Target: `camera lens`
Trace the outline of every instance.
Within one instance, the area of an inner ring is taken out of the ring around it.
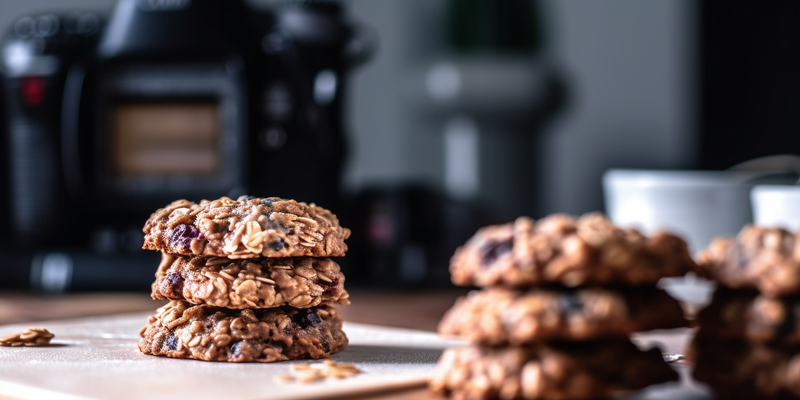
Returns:
[[[33,18],[25,16],[19,19],[16,23],[14,27],[14,33],[20,37],[25,38],[29,37],[34,34],[36,24]]]
[[[77,24],[77,32],[83,35],[88,36],[93,34],[97,32],[99,27],[99,19],[96,15],[91,13],[81,15],[78,19]]]
[[[35,32],[37,36],[47,37],[52,36],[57,33],[60,24],[58,19],[55,15],[49,14],[48,15],[44,15],[37,18]]]
[[[69,34],[77,34],[85,36],[91,36],[99,30],[99,19],[97,15],[93,13],[76,13],[70,13],[64,21],[64,30]]]

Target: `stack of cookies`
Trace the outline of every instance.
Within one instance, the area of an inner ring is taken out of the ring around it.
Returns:
[[[800,397],[800,242],[796,236],[780,228],[770,228],[748,225],[734,238],[716,238],[699,256],[699,274],[715,281],[718,287],[710,304],[698,314],[699,330],[691,346],[690,356],[695,362],[694,378],[709,385],[722,398],[745,398]]]
[[[679,303],[654,285],[663,277],[681,276],[695,267],[684,241],[664,232],[648,238],[633,230],[621,230],[600,214],[588,214],[578,219],[563,215],[555,215],[536,221],[522,217],[512,223],[482,228],[452,256],[450,269],[453,282],[458,285],[485,287],[460,299],[445,315],[439,326],[440,334],[460,336],[471,342],[471,346],[445,350],[430,386],[435,392],[459,399],[576,399],[597,398],[678,379],[677,373],[666,364],[659,349],[640,351],[628,338],[631,332],[687,326]]]
[[[320,207],[278,198],[240,197],[237,201],[224,197],[217,200],[195,203],[180,199],[154,213],[144,227],[145,239],[143,249],[162,251],[162,260],[152,287],[152,298],[171,301],[152,315],[140,333],[139,349],[146,354],[211,361],[248,362],[269,362],[306,358],[324,358],[345,348],[349,341],[342,329],[342,319],[332,304],[349,304],[348,295],[343,286],[344,278],[337,263],[327,257],[344,256],[350,231],[340,226],[335,214]]]

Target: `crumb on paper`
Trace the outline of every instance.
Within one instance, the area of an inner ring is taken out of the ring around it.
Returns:
[[[295,380],[295,377],[292,375],[286,374],[282,374],[284,375],[279,375],[275,377],[275,380],[280,383],[290,382]]]
[[[43,346],[49,344],[54,335],[45,328],[29,328],[21,332],[5,336],[0,338],[0,346],[6,346],[15,347],[24,346],[28,347],[33,346]]]
[[[362,372],[354,364],[339,363],[330,359],[323,359],[322,363],[314,364],[293,364],[290,368],[295,374],[285,374],[276,376],[275,381],[281,383],[293,382],[308,383],[316,382],[328,378],[340,379],[356,375]]]

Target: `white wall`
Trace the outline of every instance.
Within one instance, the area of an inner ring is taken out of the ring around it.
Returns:
[[[695,106],[694,74],[695,48],[694,10],[689,0],[638,1],[634,0],[606,0],[599,2],[576,0],[551,0],[546,3],[551,20],[552,55],[562,64],[570,80],[571,104],[542,139],[538,152],[543,158],[543,167],[540,171],[542,184],[538,191],[544,195],[542,213],[559,211],[577,213],[600,209],[602,196],[600,179],[603,172],[610,167],[673,168],[691,166],[695,155],[693,110]]]
[[[694,141],[694,6],[690,0],[606,0],[599,2],[580,0],[546,0],[541,3],[547,26],[548,54],[563,70],[570,95],[567,106],[541,137],[531,156],[539,159],[536,193],[540,196],[537,214],[561,211],[577,214],[602,208],[601,175],[607,169],[613,167],[656,168],[680,168],[692,165],[696,149]],[[401,98],[402,75],[422,59],[442,49],[443,1],[431,2],[396,0],[350,0],[353,16],[375,27],[381,38],[379,56],[353,75],[349,112],[352,152],[346,182],[354,189],[367,184],[421,180],[441,184],[441,157],[440,132],[425,131],[424,115],[413,113]]]
[[[441,132],[427,130],[422,116],[412,110],[413,106],[404,94],[404,86],[408,84],[408,73],[432,54],[442,49],[444,40],[442,15],[446,2],[421,0],[348,0],[347,5],[353,21],[371,26],[379,37],[379,48],[376,57],[352,73],[346,118],[351,148],[350,159],[345,172],[345,185],[352,191],[364,186],[375,184],[388,185],[423,181],[439,185],[442,173],[442,157]]]

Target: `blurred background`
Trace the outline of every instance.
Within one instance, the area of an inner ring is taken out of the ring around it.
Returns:
[[[173,200],[243,195],[290,197],[331,208],[353,232],[348,256],[341,260],[351,286],[447,287],[447,263],[451,253],[482,225],[510,221],[521,214],[538,218],[556,212],[612,211],[603,175],[613,169],[721,171],[762,156],[800,154],[800,23],[800,3],[780,3],[610,0],[599,2],[576,0],[358,0],[340,1],[88,0],[4,0],[0,5],[0,30],[3,40],[0,118],[2,133],[0,217],[2,287],[49,292],[112,290],[148,291],[159,256],[141,250],[141,227],[151,212]],[[750,165],[752,171],[797,172],[795,159],[783,157],[779,163]],[[749,175],[733,184],[749,188],[757,176]],[[719,205],[715,193],[694,204]],[[741,224],[753,219],[747,207]]]

